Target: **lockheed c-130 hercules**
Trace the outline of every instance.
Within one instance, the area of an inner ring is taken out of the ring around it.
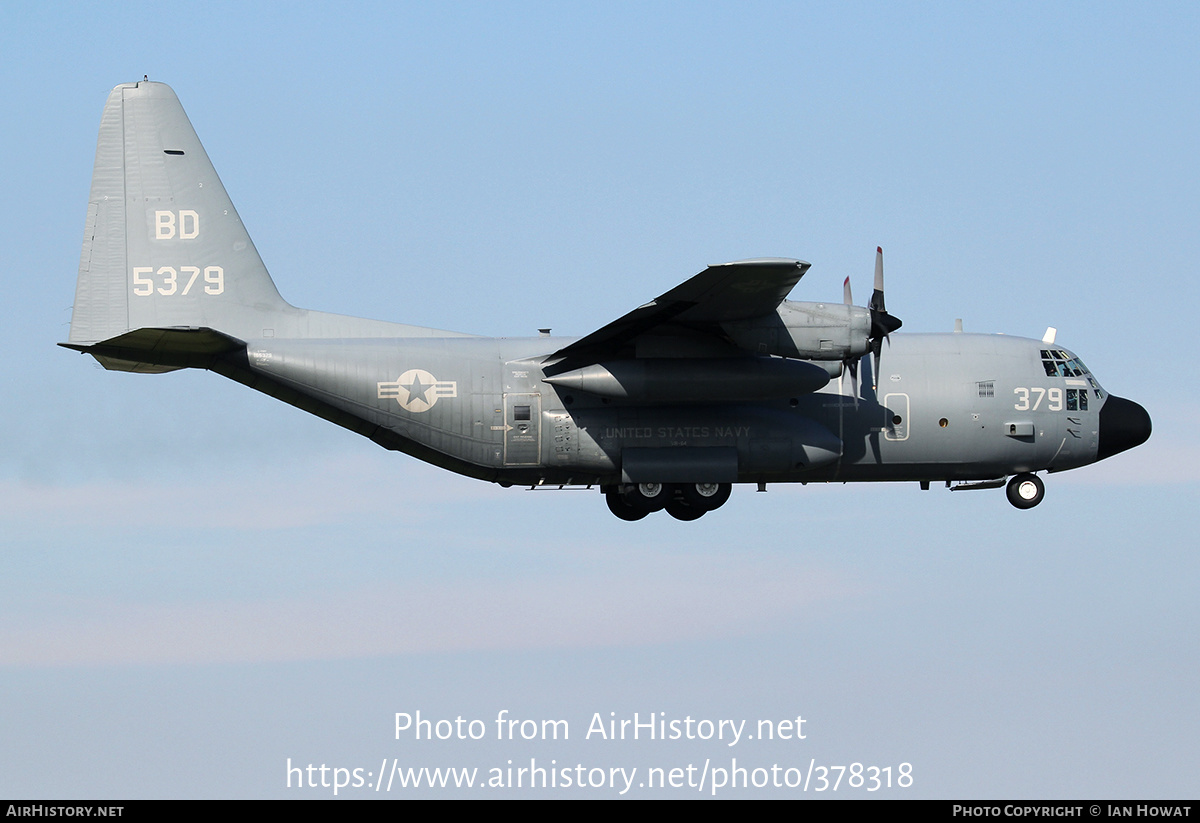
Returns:
[[[1152,431],[1149,415],[1139,404],[1107,393],[1078,357],[1057,345],[1053,328],[1040,340],[973,334],[895,334],[902,322],[885,309],[881,251],[877,252],[874,291],[867,307],[853,306],[847,277],[842,304],[794,302],[784,299],[810,267],[805,261],[771,258],[715,265],[589,335],[573,340],[546,337],[497,339],[298,309],[282,300],[173,90],[157,82],[118,85],[110,94],[102,116],[68,347],[92,355],[108,369],[158,373],[191,366],[213,371],[368,437],[378,444],[464,475],[505,485],[599,488],[616,516],[631,521],[663,509],[680,520],[693,520],[725,503],[734,483],[907,481],[969,489],[1007,487],[1008,500],[1019,509],[1037,506],[1045,491],[1038,472],[1056,472],[1093,463],[1146,441]]]

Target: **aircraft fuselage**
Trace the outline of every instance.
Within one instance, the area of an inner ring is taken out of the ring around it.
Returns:
[[[1072,468],[1095,461],[1100,438],[1100,411],[1108,396],[1091,375],[1047,374],[1045,352],[1073,353],[1040,341],[1005,335],[895,334],[885,355],[879,388],[872,390],[869,357],[858,380],[834,380],[819,391],[746,403],[731,396],[714,397],[713,401],[651,405],[635,400],[622,401],[545,383],[539,360],[566,341],[542,337],[510,339],[454,338],[257,341],[248,348],[247,367],[266,384],[275,383],[340,411],[376,431],[372,439],[463,474],[502,483],[603,485],[636,482],[791,482],[899,480],[983,480],[1019,473]]]

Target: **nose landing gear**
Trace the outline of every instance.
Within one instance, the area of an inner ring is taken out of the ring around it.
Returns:
[[[1035,507],[1043,500],[1045,491],[1043,481],[1034,474],[1030,473],[1015,475],[1008,483],[1006,491],[1009,502],[1018,509],[1029,509]]]

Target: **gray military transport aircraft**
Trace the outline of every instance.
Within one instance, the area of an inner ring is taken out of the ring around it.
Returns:
[[[842,304],[791,302],[785,298],[811,265],[798,260],[769,258],[715,265],[593,333],[573,340],[538,337],[497,339],[299,309],[282,300],[174,92],[159,82],[117,85],[108,98],[100,128],[68,348],[88,353],[108,369],[155,373],[190,367],[214,371],[399,451],[458,473],[510,487],[597,487],[616,516],[631,521],[663,509],[679,520],[693,520],[725,503],[735,483],[906,481],[967,489],[1006,487],[1011,504],[1030,509],[1044,498],[1038,475],[1087,465],[1143,443],[1151,433],[1150,417],[1139,404],[1107,393],[1076,355],[1056,345],[1052,328],[1041,341],[1000,335],[892,334],[902,323],[885,309],[881,250],[876,259],[874,292],[866,308],[852,305],[847,277]]]

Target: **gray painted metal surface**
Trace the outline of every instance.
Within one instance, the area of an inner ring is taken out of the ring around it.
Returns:
[[[371,438],[382,445],[468,476],[508,485],[595,485],[605,492],[613,513],[632,521],[662,507],[681,520],[692,520],[726,501],[731,483],[866,481],[945,481],[991,488],[1010,475],[1009,500],[1023,509],[1040,503],[1043,486],[1036,474],[1080,467],[1141,443],[1150,435],[1150,418],[1137,403],[1109,396],[1077,357],[1054,343],[1006,336],[892,334],[901,324],[884,309],[881,251],[870,307],[836,304],[785,301],[810,265],[773,257],[714,266],[578,341],[547,338],[498,339],[296,309],[281,298],[173,91],[160,82],[119,85],[110,95],[101,122],[69,341],[62,345],[91,354],[108,369],[153,372],[189,367],[209,369]]]

